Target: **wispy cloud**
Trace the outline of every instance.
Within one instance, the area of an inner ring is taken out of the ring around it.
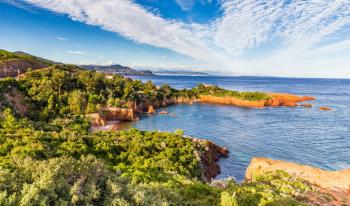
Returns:
[[[56,40],[65,41],[69,40],[63,37],[58,36],[57,38],[56,36]]]
[[[182,10],[187,11],[191,10],[195,3],[195,0],[176,0],[177,4],[181,7]]]
[[[82,51],[76,51],[68,50],[67,52],[68,54],[79,55],[88,55],[89,53]]]
[[[201,61],[208,67],[219,67],[229,71],[233,70],[243,72],[264,62],[264,67],[277,69],[281,67],[290,68],[288,64],[298,59],[303,58],[316,47],[331,46],[327,39],[346,26],[350,26],[350,1],[346,0],[291,1],[275,0],[266,1],[262,0],[219,0],[224,15],[206,24],[185,23],[180,21],[165,19],[157,14],[152,13],[133,1],[129,0],[102,0],[98,1],[88,0],[77,0],[73,1],[59,0],[24,0],[28,3],[63,14],[67,14],[71,19],[100,27],[106,30],[118,33],[136,42],[169,49]],[[247,61],[245,55],[250,52],[266,46],[274,50],[264,57],[264,60],[255,59]],[[177,2],[184,10],[189,9],[193,6],[195,0],[177,0]],[[309,66],[309,63],[305,64],[299,63],[298,68]],[[335,45],[340,41],[344,39],[333,41]],[[281,57],[287,61],[282,62]]]

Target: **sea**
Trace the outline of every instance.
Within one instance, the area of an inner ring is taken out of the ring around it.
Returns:
[[[154,115],[142,115],[139,121],[130,123],[123,123],[122,128],[126,129],[135,128],[146,130],[174,131],[178,129],[183,130],[186,135],[211,140],[221,146],[227,147],[230,152],[229,157],[220,160],[221,173],[217,178],[233,177],[239,182],[244,179],[245,171],[253,157],[264,157],[305,164],[328,170],[337,170],[350,168],[350,79],[281,78],[269,77],[231,77],[209,76],[137,76],[132,78],[144,81],[150,80],[157,85],[167,84],[178,89],[195,87],[198,83],[213,84],[226,89],[242,91],[256,91],[286,93],[301,95],[313,96],[317,100],[307,102],[313,104],[312,108],[297,107],[293,108],[288,107],[266,108],[261,109],[251,108],[245,108],[221,105],[197,104],[190,105],[186,104],[180,104],[162,108],[175,116],[154,114]],[[322,111],[318,109],[322,106],[331,107],[331,111]]]

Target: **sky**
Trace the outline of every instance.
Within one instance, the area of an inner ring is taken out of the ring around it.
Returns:
[[[11,51],[22,51],[60,62],[79,64],[120,64],[134,68],[188,70],[202,71],[225,75],[251,75],[297,77],[331,77],[350,78],[350,0],[205,0],[0,0],[0,48]]]

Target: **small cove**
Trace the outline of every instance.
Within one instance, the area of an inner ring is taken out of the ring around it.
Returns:
[[[173,131],[180,128],[187,135],[211,140],[222,146],[226,146],[230,151],[230,158],[222,159],[220,163],[222,174],[217,178],[232,176],[241,181],[244,177],[245,170],[252,156],[260,156],[306,164],[330,170],[335,170],[350,167],[350,80],[322,79],[269,78],[255,77],[189,77],[157,76],[155,77],[136,77],[142,80],[150,79],[159,85],[165,82],[177,88],[189,88],[199,83],[215,84],[223,88],[244,91],[262,91],[285,92],[301,95],[308,95],[317,97],[317,101],[310,101],[314,106],[310,108],[299,107],[295,108],[282,107],[278,108],[251,109],[220,105],[196,104],[191,105],[179,104],[160,109],[158,111],[165,110],[176,116],[154,114],[154,115],[142,115],[139,121],[130,123],[121,123],[121,129],[137,128],[144,130],[150,130]],[[328,111],[321,111],[317,109],[321,106],[329,106],[334,110]]]

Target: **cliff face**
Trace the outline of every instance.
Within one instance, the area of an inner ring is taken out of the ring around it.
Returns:
[[[194,137],[191,141],[199,143],[202,147],[199,148],[196,155],[199,160],[201,164],[202,174],[202,179],[207,182],[209,182],[221,172],[220,169],[218,162],[221,157],[227,157],[229,152],[226,147],[221,147],[217,145],[211,141],[195,138]]]
[[[305,165],[300,165],[295,163],[269,159],[267,158],[253,158],[249,166],[246,171],[246,179],[251,180],[254,175],[268,171],[282,170],[302,178],[313,184],[317,185],[321,187],[335,190],[339,190],[350,191],[350,169],[338,171],[328,171],[313,167]]]
[[[323,205],[350,205],[350,169],[347,169],[339,171],[328,171],[306,165],[302,165],[290,162],[286,162],[278,160],[274,160],[266,158],[253,158],[249,166],[246,171],[246,176],[245,174],[246,181],[250,181],[254,179],[254,176],[267,172],[271,171],[282,170],[292,175],[303,179],[311,184],[321,195],[317,197],[316,193],[310,193],[309,198],[313,203]],[[322,196],[326,196],[325,195],[330,197],[327,203],[323,202]]]
[[[98,113],[94,113],[88,114],[86,116],[90,121],[91,125],[95,128],[92,128],[97,130],[102,126],[106,126],[109,122],[113,122],[112,126],[111,124],[111,130],[113,126],[113,125],[119,121],[137,121],[138,119],[137,115],[133,109],[119,108],[112,108],[110,107],[103,110]]]
[[[133,109],[121,108],[112,107],[108,107],[104,112],[108,121],[134,121],[138,120],[138,118]]]

